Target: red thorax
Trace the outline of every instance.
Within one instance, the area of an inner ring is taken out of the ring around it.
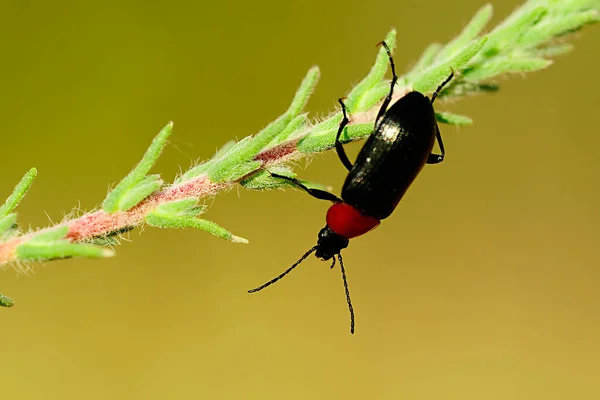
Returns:
[[[380,220],[376,218],[362,215],[360,212],[350,205],[345,203],[336,203],[329,208],[326,217],[326,222],[332,231],[348,239],[362,235],[370,231],[375,228],[380,224]]]

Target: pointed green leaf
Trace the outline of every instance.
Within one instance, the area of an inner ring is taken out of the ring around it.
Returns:
[[[465,116],[451,113],[447,112],[435,112],[436,120],[441,123],[459,126],[471,125],[474,121],[469,117]]]
[[[464,76],[470,80],[475,81],[480,81],[492,78],[505,73],[525,72],[529,72],[543,69],[552,64],[552,61],[539,58],[526,58],[504,57],[502,58],[497,58],[491,61],[481,64],[478,68],[465,72]]]
[[[10,298],[0,293],[0,306],[5,307],[11,307],[14,305],[14,301]]]
[[[342,120],[342,114],[338,113],[312,127],[309,134],[305,137],[300,140],[300,142],[304,141],[309,137],[322,136],[331,134],[331,131],[335,130],[336,133],[339,125]]]
[[[198,205],[198,198],[187,198],[189,199],[184,199],[161,204],[153,211],[156,213],[172,215],[191,217],[196,217],[201,214],[205,212],[207,207],[206,205]]]
[[[129,189],[130,190],[125,191],[119,200],[118,209],[121,211],[125,211],[129,210],[137,205],[142,201],[162,187],[163,183],[159,175],[150,175],[147,176],[134,186]]]
[[[533,56],[537,58],[548,58],[553,57],[564,54],[571,51],[575,47],[571,44],[562,44],[564,45],[559,45],[547,46],[542,48],[536,49],[532,52]]]
[[[68,226],[58,226],[45,230],[41,231],[33,236],[27,243],[42,243],[56,241],[65,238],[69,230]]]
[[[16,213],[11,213],[4,216],[5,217],[0,217],[0,239],[6,234],[13,230],[15,228],[17,215]]]
[[[491,4],[487,4],[479,10],[459,35],[445,46],[437,55],[436,60],[442,61],[459,51],[478,36],[488,23],[492,16],[493,8]]]
[[[428,68],[433,62],[439,52],[443,48],[442,44],[438,43],[432,43],[426,48],[417,62],[413,67],[410,74],[416,73]]]
[[[89,244],[71,243],[66,240],[53,241],[47,242],[38,242],[33,240],[18,246],[16,250],[17,261],[48,261],[58,259],[62,259],[74,257],[97,258],[101,258],[112,257],[115,253],[111,250],[97,247]]]
[[[237,243],[248,243],[248,240],[234,235],[229,231],[213,222],[193,217],[183,216],[157,211],[156,210],[146,215],[146,223],[151,226],[162,228],[193,228],[202,230],[224,239]]]
[[[277,145],[289,139],[295,135],[302,133],[304,129],[308,124],[308,113],[303,113],[294,118],[281,132],[278,136],[274,138],[265,148],[269,148]]]
[[[452,69],[458,72],[478,53],[485,44],[487,40],[486,36],[473,41],[447,60],[427,69],[417,80],[413,86],[414,90],[424,93],[429,93],[435,90],[449,75]]]
[[[228,152],[227,157],[224,157],[213,165],[206,173],[213,182],[223,182],[242,177],[246,174],[254,171],[250,167],[250,161],[271,142],[277,138],[294,119],[299,115],[309,98],[319,78],[319,68],[313,67],[307,73],[294,97],[290,106],[286,112],[265,128],[250,140],[245,142],[243,146],[236,145],[233,151]],[[236,167],[245,163],[245,167],[241,170]]]
[[[227,182],[234,181],[240,179],[257,170],[262,166],[262,162],[258,161],[250,161],[248,162],[238,161],[238,163],[231,163],[228,168],[229,169],[224,169],[222,165],[215,166],[207,172],[208,176],[212,178],[210,179],[215,182]]]
[[[194,228],[202,230],[220,238],[231,241],[235,243],[241,243],[246,244],[250,242],[245,238],[233,235],[231,232],[215,223],[214,222],[202,219],[195,219]]]
[[[600,10],[600,0],[567,0],[569,1],[561,0],[548,0],[549,4],[551,7],[553,15],[567,14],[579,11],[583,11],[591,9],[595,9]]]
[[[75,257],[100,258],[114,256],[114,251],[97,247],[90,244],[72,243],[63,238],[68,234],[68,226],[57,226],[57,227],[39,232],[30,238],[28,241],[21,244],[16,248],[16,257],[18,261],[47,261],[57,259]]]
[[[444,98],[460,97],[469,94],[481,92],[488,93],[493,93],[499,91],[499,86],[496,84],[488,82],[473,82],[466,80],[461,80],[456,83],[448,88],[443,90]]]
[[[120,206],[130,206],[132,198],[139,198],[139,194],[144,191],[138,190],[137,195],[128,197],[127,201],[122,201],[129,191],[136,187],[136,185],[144,180],[148,172],[156,162],[166,144],[168,139],[172,132],[173,124],[171,121],[159,133],[153,140],[150,146],[137,166],[109,193],[105,199],[102,206],[106,212],[111,213],[118,211],[126,211]]]
[[[382,81],[366,91],[361,97],[357,104],[355,108],[361,110],[367,110],[373,107],[378,103],[381,102],[384,97],[386,97],[390,90],[390,82]]]
[[[268,171],[262,170],[241,181],[240,184],[250,190],[267,190],[277,188],[283,186],[284,184],[281,179],[273,178],[270,173],[273,173],[294,178],[296,175],[288,166],[272,166]]]
[[[236,140],[230,140],[220,147],[215,153],[211,159],[219,159],[229,152],[236,144]]]
[[[489,39],[481,54],[484,56],[490,57],[503,51],[507,48],[511,48],[515,46],[520,36],[541,19],[549,10],[544,6],[541,5],[533,7],[529,7],[523,6],[519,8],[491,32],[489,34]]]
[[[317,189],[327,191],[331,191],[331,187],[320,183],[300,179],[296,179],[303,185],[310,189]],[[279,183],[279,187],[290,187],[298,189],[297,185],[287,180],[279,178],[271,178]],[[282,173],[277,174],[290,177],[295,177],[295,174],[292,172]]]
[[[599,15],[598,10],[590,10],[571,15],[563,16],[559,18],[554,18],[539,24],[526,31],[519,39],[518,43],[519,47],[528,48],[535,47],[556,37],[575,31],[589,23],[598,22]]]
[[[299,141],[297,148],[300,152],[307,153],[319,152],[334,147],[336,134],[338,128],[336,127],[326,132],[322,132],[318,135],[310,135]],[[373,130],[373,122],[349,125],[344,131],[341,136],[342,142],[349,142],[349,141],[367,136],[371,134]]]
[[[201,175],[204,174],[213,167],[218,159],[212,159],[202,163],[193,167],[187,171],[175,180],[174,183],[177,184],[188,181]]]
[[[37,175],[37,171],[35,168],[31,168],[23,177],[20,181],[15,187],[13,191],[2,206],[0,206],[0,218],[4,217],[13,211],[23,199],[27,192]]]
[[[181,183],[192,179],[204,173],[214,166],[217,161],[224,157],[233,150],[237,143],[233,140],[229,140],[226,144],[219,148],[212,158],[208,161],[199,164],[191,168],[179,177],[173,182],[176,184]],[[251,140],[248,137],[243,139]]]
[[[286,114],[289,114],[289,118],[290,120],[300,114],[306,105],[315,88],[320,76],[320,72],[319,67],[315,66],[310,68],[307,74],[303,80],[293,99],[291,104]]]
[[[290,106],[286,112],[272,123],[266,127],[236,152],[236,156],[240,157],[245,160],[250,160],[261,150],[280,134],[294,118],[298,116],[306,104],[316,85],[320,74],[318,67],[313,67],[307,73],[295,95]]]

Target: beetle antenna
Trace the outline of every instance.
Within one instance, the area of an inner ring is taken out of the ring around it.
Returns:
[[[278,281],[288,274],[289,273],[312,253],[316,250],[318,246],[314,246],[307,252],[296,262],[290,267],[285,271],[278,276],[274,278],[266,283],[254,289],[249,290],[248,293],[252,293],[257,292],[265,288]]]
[[[451,72],[449,76],[440,84],[432,96],[431,103],[432,105],[435,100],[440,92],[447,83],[453,78],[454,74],[454,71],[451,67]]]
[[[354,329],[355,321],[354,312],[351,300],[348,286],[344,267],[341,254],[339,252],[338,254],[338,258],[340,263],[342,276],[346,295],[347,302],[350,314],[351,322],[351,327],[350,329],[352,334],[354,333]]]

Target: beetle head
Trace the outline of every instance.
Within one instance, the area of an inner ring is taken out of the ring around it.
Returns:
[[[350,240],[334,232],[327,225],[318,233],[318,240],[315,255],[322,260],[328,260],[337,254],[339,254],[341,250],[347,247]]]

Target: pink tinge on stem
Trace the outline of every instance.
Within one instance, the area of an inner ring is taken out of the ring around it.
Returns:
[[[111,213],[100,210],[88,213],[82,216],[48,228],[43,229],[10,239],[5,242],[0,242],[0,266],[8,263],[17,261],[16,256],[16,250],[19,245],[26,242],[36,235],[60,226],[68,226],[69,230],[65,238],[72,242],[83,242],[99,237],[103,237],[113,232],[117,232],[131,227],[135,227],[143,223],[146,215],[158,206],[169,202],[191,198],[200,198],[213,195],[236,183],[212,183],[207,176],[202,175],[183,183],[170,186],[152,195],[130,210]]]

